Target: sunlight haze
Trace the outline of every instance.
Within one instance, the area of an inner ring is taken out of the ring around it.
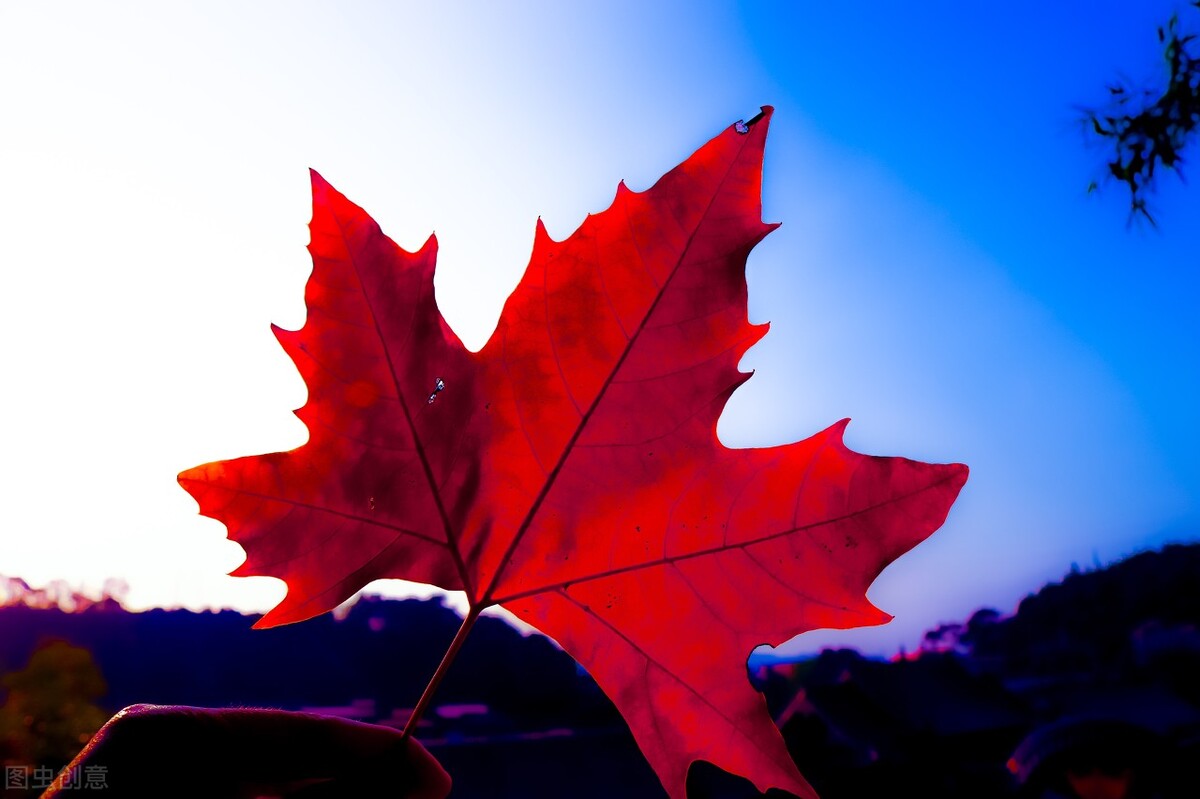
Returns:
[[[897,620],[879,629],[806,634],[792,650],[848,643],[878,654],[916,646],[924,630],[989,605],[1010,613],[1023,596],[1070,570],[1200,534],[1200,428],[1193,414],[1200,396],[1200,290],[1193,241],[1200,191],[1164,174],[1159,230],[1126,223],[1126,199],[1116,186],[1085,195],[1104,158],[1081,135],[1079,105],[1103,101],[1105,85],[1120,74],[1156,75],[1156,28],[1175,7],[1165,2],[972,5],[850,12],[836,4],[576,4],[258,3],[54,3],[0,4],[0,143],[4,388],[0,401],[0,572],[38,585],[60,578],[95,591],[110,576],[128,581],[130,606],[270,608],[284,593],[278,580],[226,577],[243,553],[176,483],[177,472],[204,462],[296,447],[308,434],[291,412],[305,401],[305,386],[269,330],[303,325],[310,167],[372,215],[396,242],[410,251],[437,232],[437,303],[468,348],[482,347],[528,259],[538,217],[557,240],[611,202],[619,180],[640,191],[729,124],[775,106],[764,171],[764,220],[783,223],[749,257],[750,320],[772,322],[771,332],[742,361],[756,375],[731,399],[718,429],[727,446],[765,446],[798,440],[851,416],[846,443],[860,452],[969,464],[972,476],[942,529],[883,573],[869,597]],[[386,584],[393,595],[426,590]]]

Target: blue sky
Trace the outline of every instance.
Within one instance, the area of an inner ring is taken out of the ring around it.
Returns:
[[[470,346],[481,347],[527,259],[538,215],[557,239],[609,203],[619,179],[640,190],[731,122],[775,105],[765,169],[764,217],[784,223],[750,257],[750,317],[773,328],[744,360],[757,374],[733,397],[719,430],[731,447],[795,441],[849,415],[848,443],[863,452],[969,463],[973,475],[944,529],[887,570],[869,596],[897,620],[878,630],[809,634],[790,645],[792,652],[843,642],[884,654],[916,643],[922,630],[988,604],[1010,612],[1022,596],[1069,570],[1200,534],[1199,314],[1193,226],[1200,194],[1167,175],[1155,200],[1160,228],[1127,224],[1126,199],[1115,186],[1087,196],[1105,156],[1082,136],[1080,105],[1103,102],[1105,85],[1121,75],[1148,84],[1160,71],[1156,31],[1175,3],[1052,3],[660,3],[650,10],[626,1],[581,8],[547,2],[437,9],[414,3],[3,4],[0,8],[0,170],[5,312],[0,318],[8,376],[0,402],[0,573],[97,587],[109,576],[127,580],[133,605],[270,607],[283,591],[274,580],[226,578],[241,553],[174,483],[177,471],[205,461],[298,446],[305,432],[289,411],[302,403],[305,389],[268,329],[302,325],[309,166],[317,169],[411,250],[436,229],[441,246],[437,290],[445,316]]]

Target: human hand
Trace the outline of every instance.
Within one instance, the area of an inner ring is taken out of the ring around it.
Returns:
[[[210,709],[181,706],[134,705],[121,711],[106,723],[40,799],[68,799],[84,774],[102,776],[107,799],[148,796],[194,797],[208,799],[317,799],[366,796],[411,799],[442,799],[450,789],[450,777],[421,745],[392,728],[306,713],[261,709]]]

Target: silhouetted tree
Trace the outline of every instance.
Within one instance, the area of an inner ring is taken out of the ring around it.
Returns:
[[[1109,142],[1113,147],[1111,160],[1107,162],[1108,177],[1125,185],[1130,192],[1130,216],[1140,215],[1153,225],[1155,221],[1148,209],[1146,195],[1151,190],[1159,167],[1170,169],[1181,175],[1182,153],[1200,123],[1200,56],[1195,51],[1196,34],[1181,33],[1178,15],[1172,15],[1167,24],[1158,28],[1158,38],[1163,45],[1167,71],[1167,82],[1165,88],[1137,91],[1121,82],[1109,86],[1110,104],[1106,110],[1088,110],[1087,119],[1091,132]],[[1088,190],[1094,190],[1098,184],[1093,181]],[[1200,8],[1200,2],[1193,2],[1193,7]]]

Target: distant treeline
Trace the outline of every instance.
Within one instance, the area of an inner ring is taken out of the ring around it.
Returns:
[[[1065,790],[1055,776],[1062,764],[1036,746],[1040,730],[1104,705],[1146,729],[1160,759],[1131,765],[1169,781],[1173,762],[1200,730],[1200,543],[1140,554],[1103,570],[1073,573],[1025,599],[1012,617],[984,608],[965,621],[929,631],[919,652],[886,663],[843,650],[755,671],[751,677],[762,690],[798,764],[826,799],[911,790],[925,796],[1042,796],[1041,791]],[[231,611],[123,610],[116,583],[100,597],[85,597],[61,584],[39,591],[11,578],[0,582],[0,670],[9,685],[52,641],[65,641],[89,654],[107,690],[96,700],[107,713],[136,702],[207,706],[320,707],[372,721],[395,723],[413,706],[461,621],[438,601],[360,599],[344,613],[268,630],[250,630],[255,617]],[[660,796],[661,791],[612,705],[575,662],[542,635],[524,636],[499,619],[481,618],[439,691],[435,709],[419,734],[458,779],[455,796]],[[694,767],[693,796],[757,796],[747,784],[703,765]],[[62,649],[56,657],[78,661],[79,654]]]

